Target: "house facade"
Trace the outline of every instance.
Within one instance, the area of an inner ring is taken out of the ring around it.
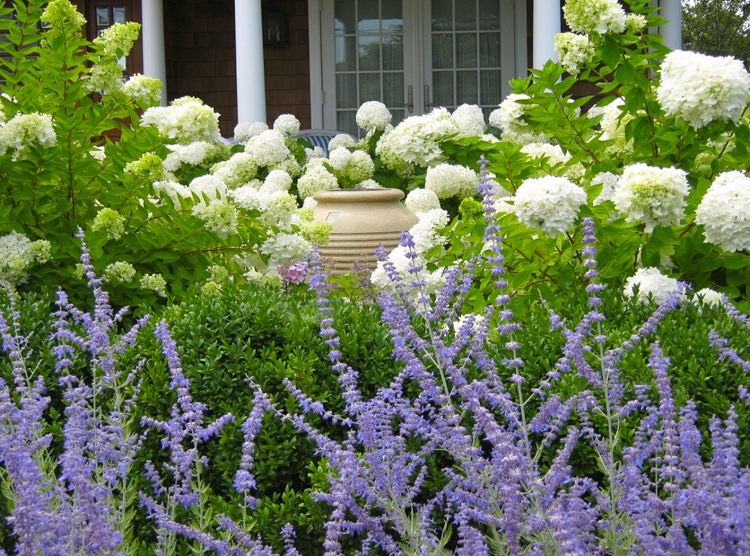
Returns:
[[[141,37],[127,61],[127,73],[142,73],[160,78],[165,84],[163,102],[186,95],[199,97],[219,112],[222,134],[230,137],[238,121],[266,121],[270,123],[280,114],[293,113],[305,128],[338,129],[356,134],[355,111],[366,100],[381,100],[391,109],[395,121],[442,106],[452,109],[463,103],[479,104],[488,114],[509,92],[508,80],[528,74],[528,67],[539,67],[554,54],[554,35],[563,29],[560,0],[76,0],[77,7],[86,16],[89,39],[114,22],[136,21],[142,24]],[[661,0],[660,15],[671,22],[661,30],[669,47],[680,48],[680,0]]]

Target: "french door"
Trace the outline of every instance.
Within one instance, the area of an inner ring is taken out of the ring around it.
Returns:
[[[497,107],[509,90],[508,81],[517,75],[518,68],[525,70],[525,3],[517,12],[515,0],[322,0],[320,15],[322,107],[323,127],[361,135],[355,123],[356,109],[367,100],[380,100],[392,111],[394,125],[408,116],[430,112],[436,105],[452,109],[464,103],[477,104],[488,113]]]

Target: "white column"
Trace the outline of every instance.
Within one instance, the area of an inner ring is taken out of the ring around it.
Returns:
[[[533,67],[540,70],[549,59],[557,61],[557,55],[554,48],[555,35],[561,32],[561,10],[559,0],[534,0],[533,5]]]
[[[660,14],[668,23],[659,28],[662,36],[664,40],[664,44],[673,50],[678,50],[682,48],[681,17],[681,2],[677,0],[660,0]]]
[[[263,42],[261,0],[235,0],[235,26],[237,77],[237,98],[238,122],[266,122],[265,82],[264,75]]]
[[[161,98],[161,104],[165,106],[167,97],[166,84],[166,65],[163,12],[163,0],[142,0],[142,35],[143,41],[144,75],[159,79],[163,84]]]

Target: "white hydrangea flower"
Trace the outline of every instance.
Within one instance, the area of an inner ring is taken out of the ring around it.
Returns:
[[[270,171],[264,181],[264,187],[266,187],[270,190],[287,191],[291,188],[293,180],[289,174],[283,170],[277,169]]]
[[[330,151],[328,156],[329,162],[332,168],[338,171],[342,171],[353,155],[353,153],[348,149],[343,147],[339,147]]]
[[[506,141],[521,145],[537,142],[547,143],[547,138],[543,133],[534,131],[532,127],[524,122],[522,118],[525,114],[526,109],[525,105],[519,103],[518,100],[530,99],[529,95],[512,93],[508,95],[501,103],[498,108],[491,113],[489,117],[489,123],[500,130],[502,139]]]
[[[673,167],[667,168],[652,167],[644,163],[637,163],[625,167],[612,198],[616,208],[629,221],[641,221],[645,226],[645,231],[650,234],[656,226],[669,226],[678,225],[684,216],[685,198],[689,191],[689,186],[686,172]]]
[[[136,270],[130,263],[122,261],[118,261],[108,265],[103,272],[103,280],[108,283],[118,282],[127,283],[132,281],[136,274]]]
[[[563,233],[571,229],[578,215],[579,207],[587,202],[586,192],[566,178],[554,176],[546,176],[539,178],[526,179],[517,190],[514,199],[514,211],[519,220],[528,226],[539,229],[553,237]]]
[[[322,165],[315,165],[311,166],[307,165],[304,175],[300,177],[297,184],[298,193],[301,198],[311,197],[317,191],[333,189],[341,189],[337,178]]]
[[[123,86],[123,90],[126,95],[135,101],[138,105],[155,105],[160,103],[161,99],[162,83],[159,79],[139,74],[133,74]]]
[[[191,97],[184,97],[174,100],[169,107],[154,106],[147,109],[141,117],[141,125],[146,126],[156,127],[162,137],[172,139],[181,144],[187,144],[198,141],[214,142],[220,140],[219,121],[219,115],[210,107],[205,105],[198,99]]]
[[[599,205],[606,201],[612,200],[615,191],[620,178],[620,176],[611,172],[601,172],[591,179],[591,185],[595,185],[602,184],[602,190],[595,200],[593,202],[594,205]]]
[[[741,61],[731,57],[716,57],[694,52],[676,50],[667,54],[661,68],[661,81],[657,89],[657,99],[667,115],[676,115],[686,120],[697,129],[715,120],[726,120],[738,122],[747,103],[750,92],[750,76]]]
[[[213,175],[224,182],[228,188],[233,189],[237,188],[251,181],[257,176],[258,170],[258,165],[251,154],[246,152],[240,152],[234,154],[227,160],[217,164],[212,167],[211,172]]]
[[[56,144],[56,136],[51,115],[38,113],[17,114],[0,128],[0,154],[4,154],[9,150],[14,150],[12,160],[22,159],[28,147],[35,143],[45,148],[50,148]]]
[[[13,231],[0,237],[0,284],[16,285],[25,281],[27,277],[26,271],[33,264],[43,264],[49,260],[51,252],[51,245],[49,241],[43,240],[31,241],[26,235]]]
[[[648,267],[637,270],[635,274],[627,279],[624,288],[624,295],[632,299],[636,295],[633,288],[637,285],[639,289],[636,300],[641,303],[647,302],[650,293],[653,297],[654,301],[658,304],[663,303],[669,296],[673,292],[680,289],[680,283],[675,279],[662,274],[656,267]],[[684,293],[679,297],[685,298]]]
[[[445,160],[445,156],[439,144],[458,135],[459,130],[448,111],[444,108],[437,108],[427,115],[413,116],[405,119],[389,133],[383,135],[376,147],[376,152],[387,167],[391,169],[401,170],[412,165],[430,167]]]
[[[593,59],[595,54],[595,45],[589,40],[588,36],[574,33],[560,33],[555,36],[554,48],[557,54],[561,64],[565,67],[566,71],[572,75],[577,75],[583,67],[590,63]]]
[[[184,145],[170,145],[166,146],[172,151],[165,160],[164,167],[169,171],[175,171],[180,168],[179,164],[176,169],[170,169],[175,165],[174,160],[191,165],[196,166],[203,162],[213,145],[204,141],[197,141]],[[167,161],[172,157],[170,162]]]
[[[91,226],[91,231],[103,231],[108,239],[117,240],[125,233],[125,226],[126,218],[117,211],[111,208],[105,207],[98,212]]]
[[[316,207],[318,203],[312,196],[307,196],[303,201],[301,209],[304,210],[309,210],[311,211]]]
[[[384,130],[391,123],[392,115],[386,106],[382,102],[376,101],[367,101],[361,105],[356,114],[356,122],[359,127],[368,132],[375,130]]]
[[[195,178],[190,182],[189,187],[192,193],[197,194],[201,200],[204,195],[211,201],[226,199],[227,193],[227,188],[225,183],[220,179],[214,175],[207,174],[209,175],[200,176]]]
[[[277,164],[272,165],[267,168],[269,171],[278,170],[282,170],[288,174],[294,179],[302,175],[302,168],[294,156],[290,154],[287,158],[286,158]]]
[[[165,180],[155,181],[153,185],[154,191],[159,195],[163,194],[169,197],[175,206],[180,207],[182,199],[186,199],[192,196],[191,189],[177,182]]]
[[[256,210],[260,211],[262,206],[262,201],[259,189],[251,185],[246,185],[230,191],[230,196],[236,205],[247,210]]]
[[[627,17],[622,7],[617,0],[566,0],[562,10],[566,21],[571,30],[577,33],[588,34],[597,34],[620,33],[624,32],[627,22]]]
[[[405,206],[418,215],[419,213],[441,208],[439,199],[436,193],[429,189],[420,188],[412,191],[408,194],[404,202]]]
[[[719,306],[724,304],[724,295],[710,288],[703,288],[695,293],[694,296],[695,299],[699,299],[707,305],[712,306]]]
[[[147,274],[142,276],[139,284],[141,288],[153,290],[161,297],[166,297],[166,282],[161,274]]]
[[[294,137],[300,130],[300,122],[293,114],[282,114],[276,118],[273,125],[273,129],[279,132],[286,137]]]
[[[268,267],[273,268],[279,265],[287,267],[306,258],[313,246],[299,234],[284,233],[280,233],[267,239],[261,247],[261,253],[269,256]]]
[[[480,181],[479,177],[475,171],[469,168],[462,166],[443,163],[433,167],[428,168],[425,180],[425,188],[435,193],[439,199],[444,199],[452,197],[464,198],[472,196],[477,193]]]
[[[632,33],[638,33],[646,27],[647,21],[644,15],[631,13],[627,14],[626,21],[626,25],[628,30]]]
[[[353,152],[341,169],[342,175],[353,182],[364,182],[371,179],[374,174],[375,168],[374,162],[368,153],[362,150],[358,150]]]
[[[602,117],[599,123],[602,131],[600,138],[604,141],[614,140],[613,144],[607,147],[607,152],[622,153],[631,153],[633,150],[633,139],[626,142],[625,127],[627,123],[634,119],[634,115],[623,112],[621,108],[624,104],[623,98],[617,98],[606,106],[601,108]],[[593,109],[587,113],[591,116]]]
[[[250,153],[257,165],[261,167],[268,167],[278,164],[287,158],[290,154],[283,134],[276,130],[270,129],[259,134],[249,139],[244,150]]]
[[[359,182],[354,186],[358,189],[384,189],[383,185],[373,179],[367,179]]]
[[[233,234],[237,233],[238,215],[237,207],[225,201],[215,201],[209,204],[198,203],[192,207],[192,214],[203,221],[206,229],[216,233],[217,236],[224,239]]]
[[[326,152],[321,146],[315,146],[311,149],[309,148],[305,148],[306,162],[308,162],[313,159],[317,159],[326,158]]]
[[[266,227],[270,227],[274,226],[280,229],[288,229],[294,215],[297,210],[297,203],[295,197],[285,191],[262,189],[258,191],[260,203],[260,209],[262,212],[258,220],[260,224]]]
[[[329,141],[328,146],[328,153],[339,148],[351,148],[356,147],[357,141],[350,135],[346,133],[342,133],[335,136]]]
[[[413,291],[415,296],[435,293],[444,285],[443,268],[439,268],[432,273],[426,269],[426,262],[419,254],[414,260],[407,257],[407,249],[403,246],[399,245],[390,252],[387,259],[393,266],[407,288],[415,281],[424,281],[426,285],[424,291]],[[370,277],[371,282],[375,288],[384,291],[389,291],[395,293],[395,285],[385,270],[384,261],[378,261],[377,265]],[[414,264],[421,267],[421,271],[414,273],[409,271],[409,267]]]
[[[436,208],[417,213],[418,221],[409,231],[414,242],[414,250],[420,255],[425,253],[429,250],[438,245],[443,245],[447,239],[439,235],[439,231],[448,225],[450,220],[447,211],[440,208]]]
[[[264,122],[240,122],[235,127],[233,132],[234,134],[234,138],[238,143],[245,144],[252,138],[269,129],[268,125]]]
[[[750,178],[740,171],[729,171],[719,175],[708,189],[697,208],[695,222],[704,226],[704,234],[707,242],[717,245],[726,251],[737,251],[750,249]]]
[[[455,110],[451,116],[458,129],[458,133],[457,138],[466,137],[480,137],[485,133],[486,125],[483,111],[477,104],[462,104]]]

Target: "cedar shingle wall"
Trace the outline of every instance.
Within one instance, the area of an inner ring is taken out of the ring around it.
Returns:
[[[231,136],[237,122],[234,11],[234,0],[164,0],[168,94],[170,100],[187,95],[199,97],[221,114],[220,125],[223,136]],[[268,46],[264,47],[266,91],[266,110],[269,125],[281,113],[292,113],[300,119],[303,128],[310,127],[310,114],[307,0],[269,0],[262,3],[263,9],[286,13],[289,29],[289,44],[284,46]]]

